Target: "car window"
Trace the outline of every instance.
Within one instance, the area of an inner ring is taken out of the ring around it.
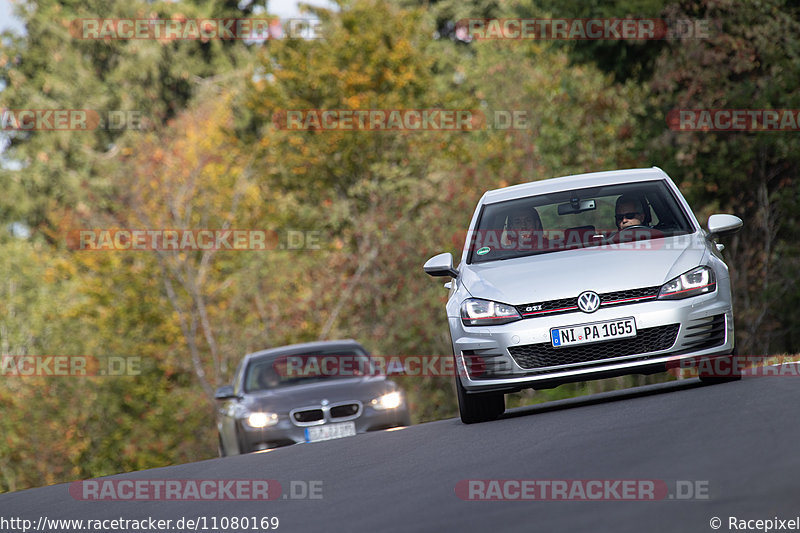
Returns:
[[[372,360],[368,354],[357,348],[314,350],[296,354],[271,355],[252,360],[248,366],[245,378],[245,392],[274,389],[324,380],[348,378],[368,375],[373,372]]]
[[[621,238],[636,237],[628,240],[654,239],[690,233],[692,228],[678,201],[662,180],[638,183],[562,191],[555,193],[522,198],[484,205],[475,230],[470,233],[468,263],[477,263],[607,244]],[[643,223],[619,236],[615,220],[617,200],[621,197],[638,199]]]

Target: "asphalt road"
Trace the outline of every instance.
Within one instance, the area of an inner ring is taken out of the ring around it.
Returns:
[[[797,413],[800,402],[799,378],[763,377],[710,386],[691,380],[613,392],[517,409],[495,422],[467,426],[454,419],[419,425],[398,431],[374,433],[344,439],[280,449],[266,453],[220,459],[114,476],[113,480],[195,479],[277,479],[284,491],[275,501],[78,501],[70,493],[68,484],[0,495],[0,526],[3,518],[46,519],[172,519],[204,517],[209,532],[216,516],[219,531],[234,531],[224,520],[234,517],[279,517],[279,532],[365,531],[473,531],[480,532],[519,531],[712,531],[710,519],[721,518],[721,531],[729,531],[729,519],[796,519],[800,514],[800,426]],[[607,501],[464,501],[454,490],[461,480],[495,480],[653,480],[670,493],[655,501],[619,501],[612,486]],[[317,492],[317,499],[300,499],[307,488]],[[9,522],[0,531],[22,531]],[[109,521],[104,531],[118,530]],[[72,531],[72,527],[45,531]]]

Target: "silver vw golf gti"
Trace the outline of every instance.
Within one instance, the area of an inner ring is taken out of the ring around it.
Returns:
[[[545,389],[565,383],[625,375],[656,373],[685,361],[733,356],[734,328],[729,274],[715,238],[738,231],[743,221],[730,214],[711,215],[704,230],[672,180],[658,168],[591,173],[539,181],[486,192],[476,207],[457,269],[449,252],[440,254],[425,262],[424,271],[433,276],[452,277],[446,310],[458,374],[456,384],[461,420],[467,424],[495,419],[505,411],[504,394],[528,388]]]

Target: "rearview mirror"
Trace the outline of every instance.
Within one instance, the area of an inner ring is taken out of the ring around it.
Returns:
[[[596,204],[595,200],[587,200],[577,201],[573,201],[572,202],[558,205],[558,214],[560,215],[581,213],[582,212],[596,209]]]

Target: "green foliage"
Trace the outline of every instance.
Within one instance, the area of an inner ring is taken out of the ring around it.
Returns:
[[[685,2],[670,9],[673,16],[706,18],[723,22],[721,28],[708,39],[695,39],[673,44],[658,60],[658,74],[650,83],[655,99],[643,124],[655,135],[648,143],[652,162],[661,166],[675,178],[694,205],[702,206],[698,216],[702,221],[713,212],[731,212],[745,220],[742,232],[730,241],[726,252],[731,263],[737,316],[739,353],[769,354],[794,349],[790,339],[797,339],[798,325],[790,310],[796,299],[796,290],[788,282],[800,268],[797,256],[797,214],[800,209],[800,181],[796,178],[800,167],[800,145],[795,132],[687,132],[664,129],[665,116],[672,109],[797,109],[800,104],[800,40],[800,10],[790,2],[770,0],[758,3],[718,2]]]
[[[7,88],[0,93],[0,109],[62,109],[91,110],[97,112],[104,125],[89,131],[35,131],[10,133],[10,146],[2,156],[24,167],[24,180],[18,170],[0,170],[0,177],[7,186],[7,194],[0,201],[0,214],[4,219],[21,220],[31,226],[53,228],[62,210],[75,210],[80,215],[107,208],[106,199],[119,191],[107,172],[108,162],[117,158],[130,137],[135,137],[137,132],[111,126],[108,119],[112,111],[131,111],[141,118],[141,126],[147,129],[157,129],[179,113],[203,85],[219,83],[234,72],[247,70],[251,55],[244,43],[219,40],[176,40],[167,42],[149,39],[101,40],[82,38],[77,19],[88,18],[129,19],[187,17],[206,18],[236,15],[245,17],[258,3],[249,4],[246,12],[236,11],[224,2],[152,3],[141,0],[109,3],[104,1],[79,2],[48,0],[25,5],[23,12],[27,34],[25,39],[4,40],[0,47],[0,79]]]

